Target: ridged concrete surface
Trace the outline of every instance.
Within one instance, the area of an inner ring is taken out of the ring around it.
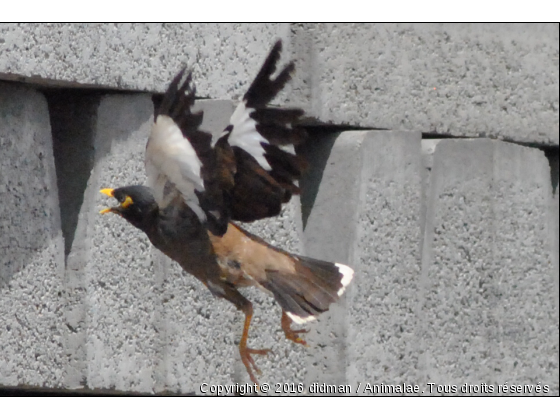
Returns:
[[[558,395],[558,152],[557,68],[557,51],[548,42],[558,37],[557,26],[521,26],[517,34],[508,26],[323,26],[319,25],[235,26],[159,26],[1,25],[0,30],[0,78],[48,85],[81,83],[94,86],[161,91],[181,61],[194,65],[199,95],[214,98],[197,102],[205,111],[204,127],[215,134],[221,131],[242,94],[275,37],[285,37],[288,57],[298,59],[298,75],[281,101],[302,105],[320,121],[391,128],[387,131],[311,128],[311,140],[300,148],[311,164],[301,184],[303,191],[277,218],[247,226],[252,232],[289,251],[350,264],[356,271],[355,281],[339,304],[309,327],[309,350],[285,340],[280,327],[280,310],[271,297],[253,289],[245,292],[256,305],[249,345],[273,348],[274,355],[255,358],[264,382],[313,384],[413,384],[429,396],[429,383],[440,385],[486,384],[547,385],[551,395]],[[153,115],[151,94],[44,88],[6,81],[0,83],[0,341],[0,386],[145,392],[201,393],[200,384],[243,384],[249,380],[236,352],[244,318],[227,302],[214,299],[205,287],[151,247],[144,235],[114,215],[97,214],[110,200],[98,193],[99,188],[144,182],[143,154]],[[482,134],[549,145],[545,150],[488,139],[421,139],[426,130],[465,136]],[[448,92],[428,101],[422,87],[433,79]],[[442,77],[450,68],[465,68],[465,75]],[[56,42],[65,32],[75,34],[75,41]],[[338,43],[326,43],[327,34],[337,34]],[[85,59],[84,44],[91,44],[90,62]],[[362,49],[378,50],[385,51],[376,58]],[[365,89],[371,81],[381,89]]]
[[[285,40],[286,59],[295,58],[298,64],[293,87],[279,100],[304,107],[309,115],[323,122],[387,129],[403,129],[457,136],[502,138],[531,143],[558,144],[559,117],[559,25],[551,24],[180,24],[0,24],[0,79],[24,81],[50,85],[86,86],[163,92],[169,80],[185,63],[194,70],[199,96],[215,99],[237,99],[242,96],[274,40],[281,37]]]
[[[62,293],[64,282],[64,246],[60,223],[55,170],[48,110],[45,98],[34,90],[0,83],[0,200],[2,207],[0,222],[0,341],[2,349],[0,356],[0,384],[7,385],[57,386],[61,384],[66,363],[64,338],[66,329],[64,322],[65,299]]]

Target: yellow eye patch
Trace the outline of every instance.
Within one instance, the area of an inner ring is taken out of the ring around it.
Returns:
[[[130,196],[126,196],[125,200],[119,205],[123,208],[126,208],[130,206],[133,202],[132,198]]]

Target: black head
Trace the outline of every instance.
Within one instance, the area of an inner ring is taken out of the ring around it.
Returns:
[[[119,201],[119,205],[114,207],[107,208],[101,211],[102,214],[111,212],[120,215],[133,225],[138,228],[145,231],[153,221],[158,212],[158,206],[154,198],[150,188],[138,185],[128,186],[115,189],[102,189],[100,192],[116,199]]]

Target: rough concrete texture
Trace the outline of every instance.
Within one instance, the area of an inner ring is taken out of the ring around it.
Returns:
[[[132,90],[163,92],[170,80],[182,66],[187,65],[194,70],[199,96],[220,99],[228,99],[242,95],[264,59],[263,55],[275,39],[288,36],[289,24],[157,24],[0,24],[0,78],[48,84],[61,84],[67,86],[84,85]]]
[[[549,244],[551,221],[547,216],[551,193],[548,163],[541,151],[507,143],[482,139],[478,140],[441,140],[435,151],[426,218],[419,297],[419,370],[423,378],[422,383],[451,384],[533,384],[547,384],[553,393],[558,394],[558,323],[553,270]]]
[[[356,267],[359,271],[357,283],[349,293],[349,348],[347,381],[355,385],[369,381],[377,383],[418,383],[418,350],[415,344],[418,338],[418,279],[420,271],[420,247],[421,165],[421,137],[419,132],[377,132],[366,134],[358,152],[361,157],[359,202],[357,227],[358,231]]]
[[[359,383],[382,383],[417,382],[417,350],[415,346],[417,326],[417,301],[420,254],[421,157],[420,132],[351,131],[321,139],[305,152],[310,156],[320,157],[322,164],[313,169],[312,179],[319,187],[315,197],[301,197],[311,208],[304,233],[306,253],[314,257],[339,261],[354,266],[356,277],[345,298],[320,319],[318,328],[310,334],[310,342],[315,345],[314,360],[310,360],[306,382],[350,384],[356,389]],[[312,186],[304,184],[308,191]]]
[[[557,150],[555,154],[550,153],[549,161],[551,169],[551,173],[553,192],[550,202],[550,207],[548,219],[549,226],[553,227],[549,231],[550,248],[551,258],[553,266],[552,272],[553,270],[555,288],[556,304],[556,322],[559,323],[560,311],[560,243],[560,194],[558,189],[559,175],[559,155]],[[560,347],[560,343],[556,342],[559,349]]]
[[[205,287],[151,247],[144,235],[117,216],[97,213],[112,200],[99,194],[99,188],[144,182],[143,154],[153,115],[152,95],[145,93],[109,93],[98,90],[57,89],[57,84],[160,92],[183,62],[193,67],[199,96],[213,98],[196,102],[205,112],[203,127],[216,135],[223,130],[234,107],[232,100],[242,96],[274,38],[283,37],[286,48],[284,59],[297,59],[297,76],[277,102],[304,106],[319,124],[309,128],[311,140],[298,148],[311,164],[301,182],[302,196],[289,204],[278,218],[244,226],[274,245],[295,253],[346,263],[356,268],[356,279],[343,299],[309,328],[307,349],[286,340],[280,327],[280,309],[270,296],[252,288],[243,292],[254,303],[255,313],[248,343],[255,348],[272,348],[274,354],[255,358],[264,383],[417,384],[428,395],[428,382],[440,385],[485,384],[548,385],[551,395],[558,395],[558,25],[0,25],[0,78],[40,84],[42,93],[22,83],[0,82],[0,386],[186,393],[200,393],[201,382],[224,385],[249,382],[237,350],[244,317],[227,301],[214,299]],[[543,150],[487,139],[421,139],[420,132],[499,137],[548,145]],[[344,131],[320,123],[384,127],[391,131]]]
[[[460,136],[507,138],[525,142],[534,142],[558,145],[559,35],[557,24],[304,24],[293,26],[293,55],[298,61],[299,74],[296,98],[307,104],[307,110],[321,121],[379,128],[409,129]]]
[[[82,376],[84,385],[90,388],[129,390],[139,392],[149,392],[153,390],[159,366],[161,344],[155,320],[162,311],[162,303],[158,293],[160,285],[154,275],[151,246],[143,234],[133,229],[117,217],[103,216],[97,213],[105,205],[115,205],[99,193],[100,188],[144,183],[143,155],[153,116],[153,105],[149,95],[111,95],[102,98],[97,111],[93,145],[96,152],[94,165],[85,193],[79,223],[84,222],[83,238],[79,238],[77,233],[74,242],[75,246],[82,242],[83,249],[76,247],[75,259],[72,251],[68,259],[68,267],[78,265],[74,274],[81,284],[82,306],[76,310],[84,320],[83,325],[78,324],[74,330],[83,333],[84,358]]]
[[[47,103],[42,95],[31,89],[0,84],[0,321],[0,385],[27,385],[45,387],[61,386],[66,359],[64,348],[64,333],[66,329],[63,319],[64,304],[63,289],[64,265],[64,246],[60,224],[56,179],[51,141],[51,132]]]
[[[294,85],[281,101],[304,107],[309,114],[323,123],[348,124],[364,127],[416,130],[458,136],[503,138],[526,142],[558,145],[559,116],[559,25],[551,24],[146,24],[0,24],[0,78],[53,85],[104,87],[121,89],[163,92],[172,77],[185,63],[193,69],[200,97],[217,99],[238,99],[243,95],[274,39],[285,39],[286,59],[297,59],[297,71]]]
[[[314,157],[312,166],[302,184],[305,193],[302,197],[302,205],[305,209],[304,215],[304,240],[305,254],[315,258],[339,262],[356,268],[357,228],[356,222],[359,209],[362,165],[362,142],[366,133],[357,131],[327,136],[317,132],[302,152],[308,159]],[[320,317],[306,338],[313,349],[306,361],[308,365],[305,382],[310,385],[315,382],[333,384],[346,384],[345,372],[347,363],[348,325],[346,305],[347,295],[337,305],[332,305],[328,313]],[[356,282],[360,281],[361,276],[357,276]]]
[[[414,178],[419,185],[420,134],[416,133],[362,132],[358,131],[333,134],[326,136],[320,131],[314,134],[308,144],[301,149],[302,154],[310,160],[311,166],[302,182],[303,194],[302,198],[305,254],[317,258],[349,264],[356,269],[356,279],[345,297],[310,326],[310,332],[305,338],[311,346],[305,357],[304,382],[309,385],[314,383],[343,384],[350,383],[354,385],[371,376],[367,367],[374,363],[371,358],[375,351],[371,349],[373,334],[369,319],[376,318],[371,309],[371,284],[368,280],[370,259],[368,246],[364,246],[366,232],[361,223],[367,212],[362,213],[364,201],[370,192],[367,187],[376,173],[387,179],[377,190],[386,192],[385,188],[393,187],[395,177],[401,181],[400,187],[414,189]],[[418,271],[418,259],[417,237],[420,229],[417,217],[412,217],[413,222],[403,224],[400,230],[408,238],[416,236],[415,249],[411,252],[412,270],[408,260],[403,266],[405,270]],[[405,168],[412,166],[415,170],[407,170],[398,176],[394,169],[402,163]],[[384,160],[392,168],[392,172],[379,163]],[[404,199],[401,190],[392,195]],[[387,227],[393,229],[392,220],[387,220]],[[416,208],[412,206],[405,212],[414,213]],[[399,235],[393,240],[398,243]],[[409,152],[404,150],[410,145]],[[414,194],[419,197],[418,189]]]

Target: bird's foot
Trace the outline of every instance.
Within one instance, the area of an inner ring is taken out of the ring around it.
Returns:
[[[295,343],[303,345],[305,347],[309,347],[309,346],[306,341],[299,336],[299,334],[304,334],[309,332],[310,331],[305,329],[293,330],[288,326],[287,328],[283,328],[285,335],[285,337],[289,340],[293,341]]]
[[[256,378],[255,373],[259,376],[262,372],[256,365],[253,359],[252,355],[266,355],[270,353],[272,349],[253,349],[245,347],[240,347],[240,353],[241,359],[246,368],[248,374],[251,380],[258,386],[260,386]]]

